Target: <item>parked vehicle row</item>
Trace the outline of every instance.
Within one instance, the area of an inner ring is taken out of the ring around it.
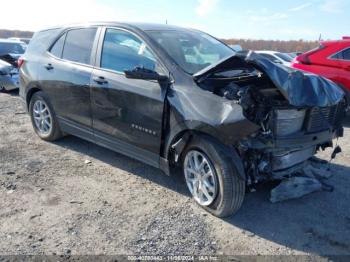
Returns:
[[[254,51],[257,53],[267,59],[274,63],[279,64],[285,65],[286,66],[290,66],[293,59],[289,54],[273,51]]]
[[[289,56],[293,58],[293,59],[302,54],[302,52],[291,52],[293,53],[288,53]]]
[[[66,134],[71,134],[124,154],[160,169],[169,174],[176,168],[181,168],[188,188],[197,203],[215,216],[224,217],[235,213],[243,203],[246,187],[260,181],[279,179],[293,176],[306,165],[316,152],[332,146],[332,140],[343,135],[342,121],[345,108],[343,91],[333,82],[322,77],[274,64],[269,60],[253,52],[237,52],[213,37],[203,32],[166,25],[135,24],[112,23],[95,23],[47,29],[35,34],[20,62],[20,95],[31,117],[34,130],[40,138],[52,142]]]

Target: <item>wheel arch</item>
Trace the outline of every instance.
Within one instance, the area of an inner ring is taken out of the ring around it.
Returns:
[[[38,91],[42,91],[42,89],[41,88],[37,86],[32,86],[34,87],[29,88],[27,92],[25,100],[26,102],[26,106],[27,108],[25,109],[29,110],[29,106],[31,99],[35,93],[40,92]]]
[[[206,124],[204,124],[198,121],[184,121],[177,124],[170,128],[167,138],[165,140],[161,155],[170,162],[171,160],[171,151],[177,143],[177,147],[181,152],[183,149],[190,140],[192,135],[205,135],[215,137],[219,136],[218,135],[215,129]]]
[[[232,146],[227,145],[224,141],[220,139],[217,133],[213,127],[206,126],[206,128],[197,129],[185,128],[178,128],[174,130],[168,138],[164,150],[164,156],[168,161],[170,167],[174,167],[179,165],[179,160],[181,160],[183,156],[184,151],[193,138],[195,136],[199,136],[211,141],[222,147],[222,148],[230,158],[230,160],[237,168],[238,174],[239,172],[239,177],[245,180],[246,176],[242,160],[239,155],[237,150]]]

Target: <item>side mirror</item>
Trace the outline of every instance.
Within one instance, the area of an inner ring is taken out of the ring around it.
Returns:
[[[136,67],[133,69],[124,71],[126,78],[133,79],[152,80],[159,81],[157,82],[162,82],[168,80],[168,78],[167,76],[158,74],[156,71],[144,68],[145,67]]]

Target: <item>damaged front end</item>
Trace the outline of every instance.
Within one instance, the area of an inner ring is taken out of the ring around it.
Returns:
[[[333,146],[333,139],[343,136],[342,121],[345,115],[345,103],[343,90],[332,82],[319,76],[287,68],[281,65],[274,64],[253,52],[240,53],[209,68],[198,73],[194,76],[197,83],[201,88],[232,101],[242,107],[244,117],[259,126],[259,130],[241,139],[234,145],[240,154],[244,164],[248,185],[267,179],[281,179],[293,176],[305,167],[318,150],[322,150]]]
[[[4,56],[0,56],[0,90],[5,90],[7,91],[19,88],[18,68],[16,59],[9,55],[2,55]]]

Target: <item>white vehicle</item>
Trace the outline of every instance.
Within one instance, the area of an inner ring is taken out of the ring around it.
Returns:
[[[282,53],[274,51],[254,51],[257,53],[268,59],[273,62],[277,64],[282,64],[289,67],[290,66],[293,59],[291,56],[285,53]]]

